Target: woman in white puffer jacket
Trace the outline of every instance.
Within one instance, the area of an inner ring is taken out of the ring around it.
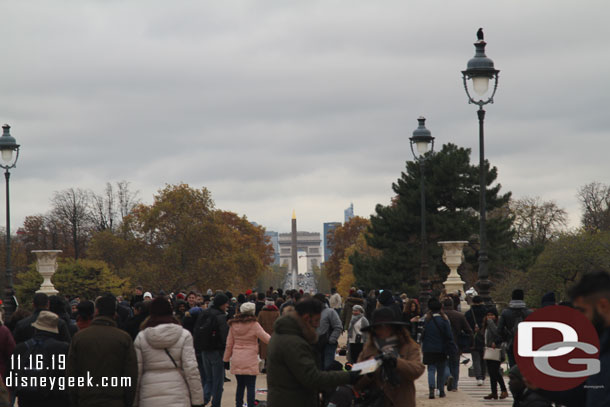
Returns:
[[[138,378],[136,398],[133,406],[144,407],[189,407],[199,405],[203,406],[203,391],[194,350],[192,335],[178,323],[172,315],[172,308],[167,298],[157,297],[151,303],[149,320],[145,321],[141,330],[134,341],[138,364]]]

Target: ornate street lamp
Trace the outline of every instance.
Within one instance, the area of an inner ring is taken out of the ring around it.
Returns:
[[[430,300],[431,285],[429,277],[427,254],[426,215],[425,192],[425,162],[429,155],[428,153],[432,153],[434,148],[434,137],[431,136],[431,132],[425,127],[425,118],[420,116],[418,119],[419,125],[417,129],[413,131],[413,135],[410,139],[411,150],[415,159],[420,164],[421,194],[421,255],[420,286],[420,294],[419,299],[422,310],[426,311],[429,298]]]
[[[15,310],[16,306],[14,299],[11,263],[10,232],[10,212],[9,189],[10,169],[15,167],[19,156],[19,146],[16,142],[15,138],[10,135],[10,126],[6,123],[3,127],[3,133],[0,139],[0,154],[1,162],[0,167],[5,169],[6,191],[6,263],[4,295],[4,302],[5,320],[8,320]]]
[[[462,71],[464,87],[468,97],[468,103],[480,106],[477,112],[479,121],[480,169],[479,181],[480,187],[480,239],[478,280],[475,285],[479,294],[487,305],[491,303],[490,290],[492,284],[489,279],[488,264],[488,256],[486,226],[486,174],[484,148],[484,122],[485,114],[484,105],[492,103],[497,89],[499,70],[495,70],[493,61],[485,55],[485,49],[486,43],[483,38],[483,31],[481,27],[477,33],[477,40],[474,44],[476,52],[474,57],[468,61],[467,69]],[[469,89],[470,83],[476,96],[473,97]],[[493,87],[490,93],[490,83],[493,79]]]

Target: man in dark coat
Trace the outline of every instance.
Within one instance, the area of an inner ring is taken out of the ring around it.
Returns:
[[[319,326],[323,304],[314,299],[308,299],[297,303],[295,307],[296,313],[279,318],[274,325],[274,331],[268,346],[267,361],[268,407],[282,407],[288,405],[292,407],[317,407],[319,403],[318,392],[325,389],[333,389],[338,386],[354,382],[358,377],[358,372],[334,371],[320,371],[317,361],[318,357],[314,347],[317,342],[316,328]]]
[[[223,293],[218,293],[214,297],[212,306],[199,314],[197,321],[193,330],[196,350],[201,348],[204,373],[205,377],[204,394],[204,405],[212,401],[211,407],[220,407],[222,397],[224,382],[224,374],[225,366],[223,359],[229,328],[226,314],[229,304],[229,298]],[[214,329],[216,338],[213,342],[207,341],[199,336],[200,328],[211,318],[215,319],[214,324]]]
[[[448,297],[443,300],[443,310],[449,319],[454,341],[457,345],[461,333],[464,333],[473,338],[473,332],[464,315],[460,312],[455,310],[453,300]],[[449,356],[446,369],[447,381],[447,391],[457,391],[458,387],[459,375],[460,350],[458,348],[458,354],[451,356]]]
[[[32,315],[18,322],[13,333],[14,338],[16,343],[21,343],[33,337],[35,333],[35,329],[30,325],[37,320],[38,316],[42,310],[49,310],[49,297],[43,293],[38,293],[34,295],[33,301],[34,311]],[[67,342],[70,342],[71,338],[66,322],[59,318],[58,327],[58,335],[57,339]]]
[[[22,363],[12,364],[13,369],[7,378],[7,384],[13,388],[19,401],[19,407],[36,407],[44,405],[46,407],[64,407],[69,405],[69,400],[65,382],[61,383],[65,378],[65,368],[69,343],[57,339],[59,317],[53,312],[42,310],[38,315],[37,319],[32,325],[35,331],[34,337],[18,344],[13,355],[13,359]],[[35,376],[39,379],[44,376],[47,381],[47,386],[41,387],[18,386],[18,378],[31,380]],[[34,365],[42,362],[41,369],[33,369]],[[32,356],[32,362],[28,359]],[[42,376],[38,374],[42,370]]]
[[[501,338],[507,345],[507,356],[510,367],[513,367],[516,363],[513,351],[514,338],[516,333],[518,324],[524,320],[532,313],[532,310],[528,309],[524,301],[524,291],[520,289],[515,289],[512,293],[508,308],[504,309],[501,314],[498,323],[498,331]]]
[[[111,293],[103,296],[96,301],[96,316],[88,328],[78,332],[73,338],[70,348],[67,365],[67,377],[79,376],[92,378],[93,387],[80,387],[68,388],[73,407],[131,407],[134,401],[138,371],[136,355],[130,335],[118,328],[115,321],[117,305],[116,299]],[[105,387],[102,378],[119,378],[119,386],[109,386]]]
[[[474,333],[473,345],[471,351],[471,356],[473,364],[473,367],[478,386],[482,386],[486,375],[486,364],[483,359],[485,343],[482,329],[484,319],[487,313],[487,307],[485,306],[481,296],[473,296],[471,308],[465,313],[465,317],[472,330]]]

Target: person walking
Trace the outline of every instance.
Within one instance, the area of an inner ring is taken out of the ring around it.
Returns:
[[[178,320],[172,316],[172,307],[167,298],[163,297],[156,297],[150,303],[150,317],[145,323],[136,338],[134,344],[138,365],[138,376],[135,402],[133,406],[144,407],[188,407],[198,405],[203,405],[203,393],[191,334],[179,324]]]
[[[464,315],[460,312],[454,309],[453,299],[448,297],[443,300],[443,311],[448,318],[450,323],[453,339],[456,344],[459,344],[459,339],[462,335],[466,336],[468,343],[468,349],[470,346],[473,332]],[[458,391],[459,373],[459,367],[461,354],[461,350],[458,345],[458,352],[453,355],[448,355],[447,364],[445,374],[447,378],[447,391]]]
[[[403,321],[407,324],[407,328],[412,338],[417,342],[420,331],[421,310],[419,302],[417,299],[409,299],[406,303],[403,310]]]
[[[11,332],[4,324],[2,318],[0,318],[0,377],[5,378],[7,374],[11,355],[14,350],[16,345],[13,336]],[[1,304],[0,307],[0,314],[1,312]]]
[[[36,321],[40,312],[49,309],[49,297],[43,293],[38,293],[34,295],[33,302],[34,312],[29,316],[19,321],[16,325],[13,334],[15,341],[17,344],[25,341],[33,337],[35,332],[34,328],[32,327],[32,323]],[[71,336],[65,321],[60,318],[58,323],[59,339],[63,341],[70,342]]]
[[[267,361],[268,407],[283,407],[287,405],[294,407],[317,407],[319,403],[319,391],[354,382],[360,377],[358,371],[321,371],[318,366],[318,357],[313,346],[317,341],[316,329],[319,325],[323,306],[317,299],[307,299],[296,303],[294,312],[280,318],[276,321],[273,334],[269,343]]]
[[[107,294],[95,300],[96,316],[88,328],[78,331],[72,339],[66,365],[66,377],[92,376],[92,382],[99,385],[103,383],[102,378],[115,377],[121,377],[121,386],[111,387],[73,387],[68,389],[72,405],[80,407],[131,407],[134,401],[138,374],[137,360],[132,340],[128,333],[118,328],[115,321],[117,305],[116,298],[111,294]]]
[[[486,364],[483,359],[485,343],[484,333],[482,329],[483,323],[486,317],[487,309],[483,302],[482,297],[477,295],[472,298],[472,304],[470,309],[466,312],[465,317],[474,333],[473,338],[473,345],[471,349],[471,355],[477,386],[482,386],[486,375]]]
[[[410,336],[406,328],[406,324],[396,317],[395,311],[387,307],[381,307],[374,312],[371,325],[363,328],[363,332],[368,332],[370,336],[358,358],[359,362],[372,359],[377,357],[390,358],[395,368],[392,372],[385,371],[383,367],[375,372],[372,377],[365,377],[356,383],[355,388],[360,389],[382,389],[385,407],[412,407],[416,406],[414,381],[421,376],[425,370],[425,366],[421,363],[421,353],[420,348]]]
[[[346,299],[342,309],[341,318],[344,330],[347,330],[352,316],[352,307],[355,305],[359,305],[364,307],[365,303],[363,299],[359,297],[359,295],[353,286],[350,290],[350,296]]]
[[[276,320],[280,317],[279,308],[275,304],[272,298],[267,298],[265,307],[261,311],[258,316],[258,322],[268,335],[273,335],[273,327]],[[259,350],[260,358],[265,361],[265,368],[263,369],[263,373],[266,373],[267,347],[269,346],[264,342],[259,340]]]
[[[222,361],[229,329],[226,313],[229,305],[229,298],[223,293],[219,293],[214,296],[212,305],[199,314],[193,332],[194,340],[198,346],[197,347],[202,350],[202,358],[205,378],[204,395],[204,405],[211,401],[211,407],[221,407],[221,402],[225,377],[224,373],[225,367],[223,360]]]
[[[441,311],[441,304],[439,300],[435,298],[431,298],[428,303],[429,310],[424,319],[424,329],[422,337],[423,362],[428,368],[429,399],[435,399],[435,389],[439,389],[439,397],[445,397],[446,395],[444,388],[445,384],[445,367],[447,359],[447,355],[445,345],[447,338],[452,338],[452,334],[450,324],[447,317]]]
[[[352,364],[356,362],[367,340],[367,334],[363,329],[370,325],[367,319],[364,315],[364,308],[359,305],[352,306],[352,313],[353,315],[348,330],[348,335],[347,339],[348,345],[348,359]]]
[[[505,358],[505,353],[501,346],[499,332],[496,323],[498,319],[498,315],[495,308],[488,308],[486,318],[483,324],[483,328],[486,348],[500,349],[500,359],[498,360],[492,359],[488,357],[485,361],[487,365],[487,369],[490,377],[491,393],[483,398],[487,400],[494,399],[498,399],[497,386],[500,385],[501,391],[499,398],[503,399],[508,397],[507,389],[505,385],[501,371],[501,363]]]
[[[501,314],[498,322],[497,327],[501,340],[506,343],[507,354],[509,365],[512,368],[516,363],[513,351],[514,338],[517,331],[518,324],[527,318],[532,312],[532,310],[528,309],[524,301],[524,291],[521,289],[515,289],[512,293],[508,308],[504,309]]]
[[[335,287],[331,287],[331,294],[329,300],[329,302],[330,308],[334,309],[339,317],[341,316],[342,304],[342,298]]]
[[[267,345],[271,337],[257,321],[255,314],[256,310],[256,304],[248,302],[241,305],[240,309],[240,313],[227,322],[230,328],[223,360],[225,363],[230,362],[230,372],[235,375],[237,381],[236,398],[236,407],[243,407],[244,390],[247,390],[247,403],[248,407],[255,407],[255,395],[256,377],[259,373],[259,351],[258,340]]]
[[[330,308],[324,294],[318,293],[313,297],[323,304],[324,308],[322,312],[319,326],[316,330],[318,337],[318,344],[321,360],[321,365],[323,370],[328,370],[335,359],[336,350],[338,345],[338,340],[343,330],[343,326],[339,317],[334,309]]]
[[[14,380],[13,391],[18,400],[19,407],[37,407],[42,405],[50,407],[64,407],[70,404],[66,389],[60,390],[57,386],[53,389],[45,386],[36,387],[24,386],[18,386],[19,382],[26,378],[31,385],[33,379],[39,379],[44,376],[48,380],[54,380],[54,384],[66,376],[65,362],[69,347],[68,342],[57,340],[59,316],[54,313],[44,310],[38,314],[38,318],[31,324],[35,332],[32,338],[18,344],[13,352],[13,359],[24,362],[11,364],[14,369],[10,373],[10,377]],[[33,356],[37,369],[32,369],[28,362]]]

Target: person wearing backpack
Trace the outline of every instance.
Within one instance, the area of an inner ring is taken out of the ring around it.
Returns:
[[[211,407],[221,407],[221,402],[224,383],[224,375],[225,365],[223,360],[229,329],[227,322],[226,312],[229,305],[229,298],[223,293],[217,293],[214,298],[211,306],[199,314],[193,332],[196,351],[201,351],[205,378],[204,393],[204,405],[211,401]]]
[[[482,386],[486,376],[486,363],[483,359],[485,345],[485,341],[482,328],[487,312],[487,308],[483,303],[482,297],[477,295],[473,297],[471,308],[465,314],[466,319],[474,333],[473,345],[470,351],[477,386]]]
[[[506,343],[508,363],[511,368],[516,365],[513,349],[514,338],[516,334],[518,324],[527,318],[532,312],[532,310],[528,309],[524,301],[524,291],[521,289],[515,289],[512,293],[508,308],[504,309],[501,314],[499,319],[497,328],[502,341]]]
[[[66,389],[61,390],[58,380],[65,380],[65,372],[69,343],[58,339],[58,324],[59,318],[55,313],[44,310],[38,314],[37,319],[31,325],[34,329],[34,334],[32,338],[18,344],[13,354],[13,368],[7,377],[7,384],[17,396],[19,407],[63,407],[69,405],[69,398]],[[42,376],[47,380],[47,386],[25,387],[17,386],[23,379],[39,381]],[[53,379],[53,388],[50,386]]]

